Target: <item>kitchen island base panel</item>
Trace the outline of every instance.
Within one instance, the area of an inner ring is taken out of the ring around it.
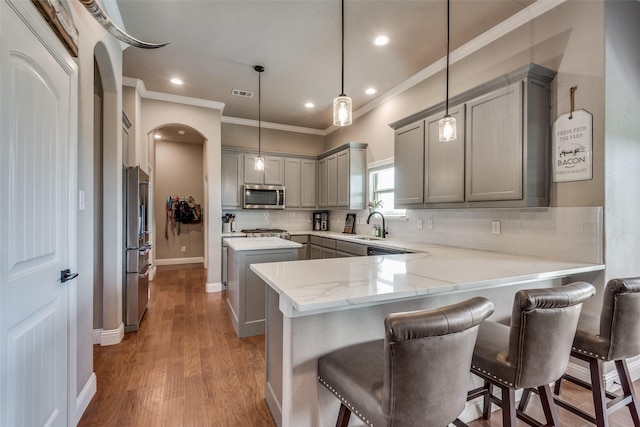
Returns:
[[[243,251],[237,251],[229,246],[228,259],[229,267],[227,289],[227,302],[230,319],[237,336],[241,338],[265,334],[265,320],[266,284],[250,268],[250,264],[297,260],[297,248],[289,249],[266,249]]]
[[[560,286],[578,280],[587,280],[593,276],[587,274],[569,278],[537,281],[472,291],[441,294],[390,303],[291,318],[284,316],[278,308],[279,294],[267,286],[267,342],[266,351],[267,365],[265,390],[267,403],[276,423],[280,427],[306,426],[315,427],[334,427],[340,404],[331,393],[317,382],[317,361],[320,356],[343,347],[384,337],[383,318],[390,313],[434,308],[459,302],[475,296],[482,296],[492,301],[497,309],[490,319],[497,321],[507,321],[510,317],[514,295],[517,290]],[[469,402],[460,419],[469,421],[482,415],[479,407],[473,402]],[[470,374],[470,388],[481,383]],[[358,425],[359,420],[354,419],[350,425]]]

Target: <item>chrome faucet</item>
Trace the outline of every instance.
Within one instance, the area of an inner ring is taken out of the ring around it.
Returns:
[[[386,232],[385,223],[385,219],[382,213],[378,212],[379,211],[375,211],[370,213],[366,221],[367,224],[371,223],[370,222],[370,218],[375,214],[379,214],[382,219],[382,232],[381,234],[382,238],[385,238],[388,233]]]

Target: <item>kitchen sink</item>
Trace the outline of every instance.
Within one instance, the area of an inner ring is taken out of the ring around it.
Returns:
[[[381,240],[381,238],[375,237],[356,237],[356,239],[361,240],[370,241],[374,241]]]

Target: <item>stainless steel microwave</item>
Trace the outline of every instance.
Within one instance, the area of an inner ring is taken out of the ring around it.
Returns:
[[[285,186],[261,185],[243,185],[243,209],[285,209]]]

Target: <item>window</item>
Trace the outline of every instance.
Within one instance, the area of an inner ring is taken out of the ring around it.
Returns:
[[[394,209],[394,167],[393,162],[386,161],[383,163],[369,168],[369,202],[382,202],[382,206],[376,209],[386,216],[406,216],[406,209]]]

